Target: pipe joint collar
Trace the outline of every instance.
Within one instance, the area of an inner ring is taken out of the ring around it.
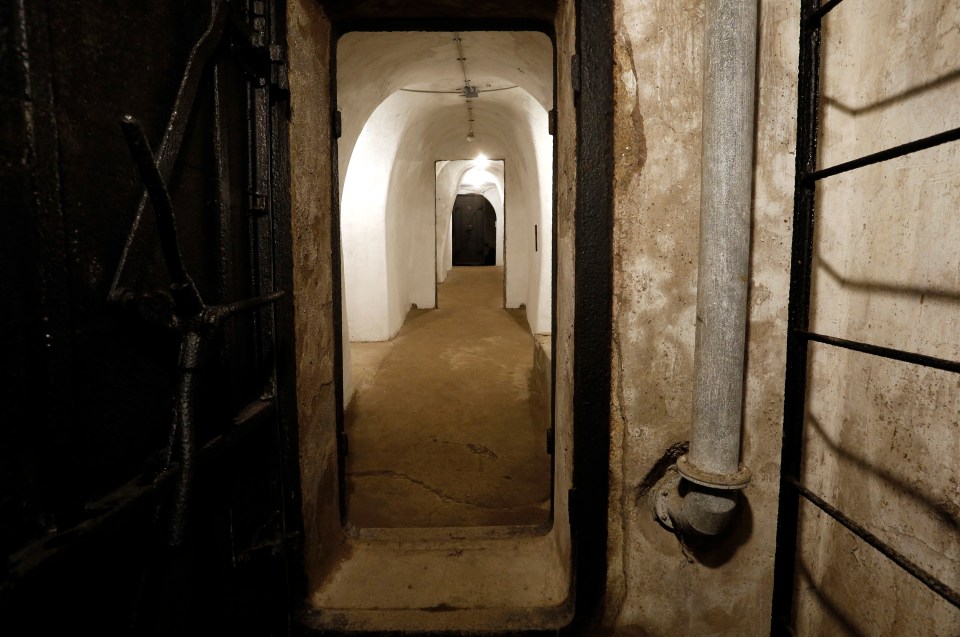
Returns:
[[[680,474],[689,481],[700,486],[721,490],[743,490],[750,482],[752,475],[750,470],[741,463],[737,471],[731,474],[718,474],[705,471],[697,467],[689,460],[688,456],[684,455],[677,460],[676,467]]]
[[[651,503],[652,511],[656,520],[664,527],[678,534],[700,537],[715,537],[723,533],[732,518],[739,496],[739,491],[734,489],[714,489],[689,482],[676,471],[671,471],[656,484]]]

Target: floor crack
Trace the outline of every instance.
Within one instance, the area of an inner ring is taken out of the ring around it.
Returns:
[[[377,477],[398,478],[406,480],[428,491],[443,501],[481,509],[485,509],[507,511],[534,506],[538,506],[542,503],[523,504],[511,506],[491,505],[485,505],[456,498],[446,494],[441,490],[421,480],[419,480],[404,473],[393,470],[370,470],[366,471],[354,472],[350,474],[350,478]]]

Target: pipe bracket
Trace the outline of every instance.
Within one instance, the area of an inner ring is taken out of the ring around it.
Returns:
[[[730,474],[718,474],[702,470],[691,463],[686,455],[679,457],[676,464],[678,471],[684,478],[695,484],[713,489],[726,490],[743,490],[749,483],[752,476],[751,471],[741,463],[737,472]]]

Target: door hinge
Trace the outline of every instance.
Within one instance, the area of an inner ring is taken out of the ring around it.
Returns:
[[[342,134],[342,118],[340,110],[334,110],[332,118],[332,131],[334,140],[339,139]]]
[[[283,92],[289,92],[288,68],[286,61],[286,51],[284,45],[275,44],[269,45],[270,73],[270,82],[272,87]]]
[[[571,58],[571,83],[572,89],[575,94],[579,94],[581,90],[581,71],[580,54],[574,54]]]

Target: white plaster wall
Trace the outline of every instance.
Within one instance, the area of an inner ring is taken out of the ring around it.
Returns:
[[[480,192],[491,204],[497,217],[496,236],[495,265],[501,266],[504,265],[504,212],[505,214],[504,202],[500,189],[495,187],[489,187]]]
[[[456,161],[444,161],[442,166],[438,165],[435,187],[436,200],[435,205],[435,212],[436,234],[435,238],[436,250],[435,260],[436,268],[436,282],[444,282],[452,265],[452,215],[448,214],[452,209],[460,180],[463,174],[473,162],[466,160],[460,160],[464,162],[458,166]]]
[[[401,283],[397,270],[391,267],[396,259],[395,242],[388,239],[387,193],[399,136],[406,123],[403,100],[406,94],[398,93],[380,105],[357,140],[356,153],[361,160],[350,164],[343,180],[341,208],[342,257],[344,269],[344,297],[351,339],[357,341],[377,341],[390,339],[400,327],[395,318],[398,311],[397,286]]]
[[[529,262],[529,275],[527,297],[527,318],[533,334],[546,334],[551,332],[552,265],[553,175],[553,139],[548,132],[548,116],[545,110],[533,108],[531,104],[529,124],[534,142],[537,174],[540,185],[539,194],[539,213],[527,220],[528,228],[527,244],[525,248]],[[534,225],[537,226],[535,242],[534,238]]]

